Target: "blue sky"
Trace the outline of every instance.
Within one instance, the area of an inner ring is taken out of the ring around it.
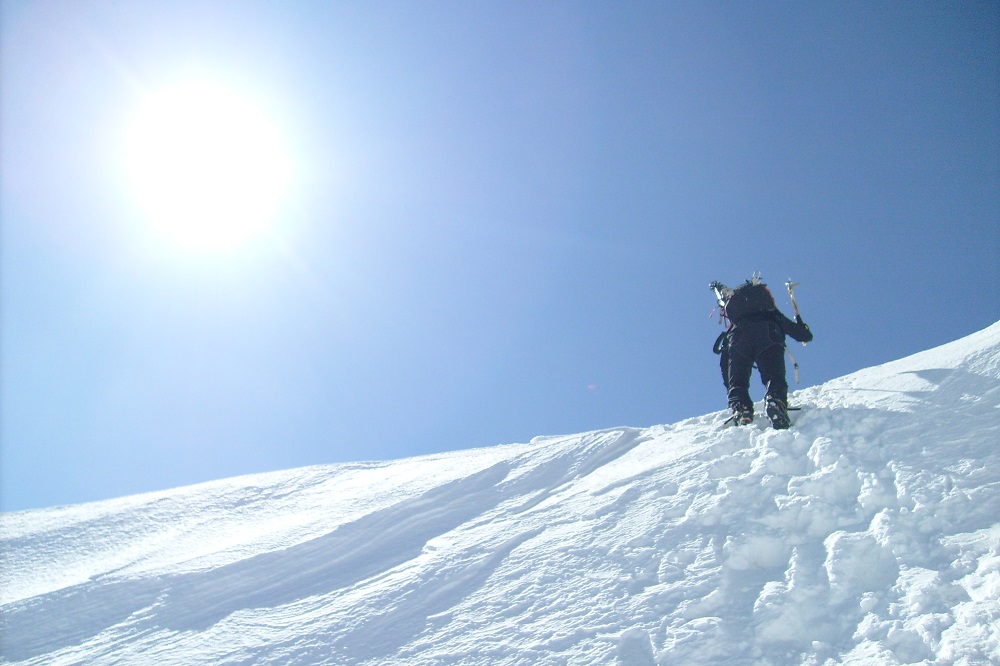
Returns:
[[[709,281],[735,284],[760,270],[786,312],[791,309],[781,283],[796,278],[800,306],[817,339],[797,352],[803,387],[961,337],[1000,319],[995,290],[1000,273],[1000,4],[981,2],[645,2],[483,2],[2,2],[0,267],[0,508],[13,510],[94,500],[242,474],[321,463],[394,458],[623,425],[667,423],[726,407],[712,342],[719,331]],[[226,250],[195,250],[166,242],[136,205],[123,155],[124,136],[143,98],[193,75],[242,92],[279,127],[295,174],[265,234]]]

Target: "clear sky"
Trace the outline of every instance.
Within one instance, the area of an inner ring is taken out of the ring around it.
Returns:
[[[87,501],[248,473],[324,463],[394,458],[615,426],[664,424],[726,407],[712,342],[720,331],[708,282],[737,284],[759,270],[787,313],[786,278],[802,282],[796,296],[817,339],[796,351],[803,387],[955,339],[1000,320],[1000,4],[993,2],[99,2],[3,2],[0,50],[0,210],[2,261],[0,313],[0,508],[11,510]]]

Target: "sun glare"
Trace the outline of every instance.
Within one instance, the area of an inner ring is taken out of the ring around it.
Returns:
[[[146,98],[138,109],[126,137],[126,158],[131,190],[144,215],[157,232],[174,243],[195,250],[231,250],[260,235],[273,224],[291,183],[291,165],[284,140],[276,124],[255,103],[224,87],[208,83],[191,83],[165,89]]]

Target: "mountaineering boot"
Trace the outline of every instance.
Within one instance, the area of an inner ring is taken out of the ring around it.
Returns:
[[[733,415],[732,419],[736,426],[740,426],[752,424],[754,416],[752,407],[736,406],[733,409]]]
[[[790,421],[787,410],[786,404],[777,398],[769,397],[766,400],[766,413],[774,429],[788,429],[790,426]]]

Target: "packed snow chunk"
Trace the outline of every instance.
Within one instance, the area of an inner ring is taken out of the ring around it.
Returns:
[[[939,572],[917,567],[913,568],[902,567],[897,584],[887,593],[880,595],[890,602],[880,607],[872,593],[865,594],[861,606],[864,611],[881,611],[881,613],[869,612],[859,625],[856,637],[868,642],[876,643],[887,650],[901,663],[918,663],[933,659],[938,650],[942,634],[953,622],[951,611],[952,606],[967,596],[958,588],[943,581]]]
[[[992,527],[972,533],[946,538],[945,543],[950,547],[959,549],[960,557],[954,561],[952,569],[959,577],[955,583],[965,591],[965,599],[953,605],[954,624],[942,633],[939,655],[951,663],[957,663],[964,659],[968,663],[1000,663],[1000,523]]]
[[[617,662],[618,666],[655,666],[655,660],[649,634],[640,628],[632,628],[622,633],[618,641]]]
[[[839,531],[830,535],[824,542],[827,555],[824,565],[830,585],[839,599],[860,599],[864,593],[873,590],[891,588],[896,582],[899,575],[899,564],[891,551],[867,532],[853,533]]]
[[[786,566],[789,561],[791,549],[786,541],[778,537],[759,535],[752,535],[738,538],[731,537],[727,538],[724,549],[726,555],[725,564],[728,568],[739,571],[750,569],[760,569],[769,570]]]
[[[829,590],[822,567],[814,554],[795,548],[783,581],[771,581],[764,585],[753,606],[753,622],[759,645],[779,644],[807,649],[814,643],[826,643],[836,638],[838,634],[828,607]]]
[[[797,478],[789,483],[789,494],[819,498],[829,504],[845,507],[853,507],[857,502],[862,486],[862,482],[859,476],[857,464],[851,461],[845,456],[841,454],[833,464],[828,465],[808,476]]]
[[[824,468],[837,462],[840,456],[837,452],[832,439],[827,436],[822,436],[815,439],[807,454],[809,459],[817,469]]]
[[[869,473],[861,475],[861,487],[857,499],[858,503],[863,510],[870,513],[874,513],[886,508],[899,508],[898,492],[894,482],[894,476],[888,468],[881,473]]]

